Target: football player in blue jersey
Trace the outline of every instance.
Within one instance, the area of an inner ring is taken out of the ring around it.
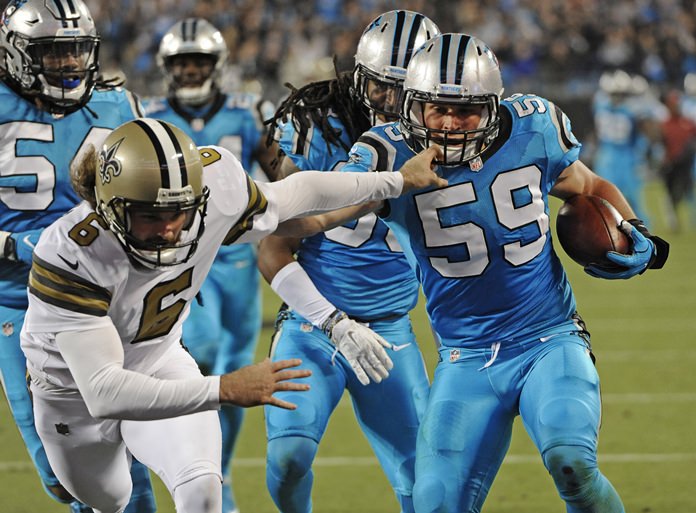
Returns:
[[[115,126],[140,115],[138,102],[133,95],[99,76],[99,38],[93,20],[83,0],[26,0],[9,2],[3,12],[0,30],[3,55],[0,88],[0,290],[0,325],[0,376],[12,413],[45,489],[52,498],[71,505],[72,511],[91,511],[76,501],[59,483],[50,467],[35,428],[30,396],[27,388],[25,359],[20,349],[19,335],[27,306],[27,283],[34,245],[45,228],[80,200],[70,185],[69,168],[71,158],[90,144],[99,144]],[[147,468],[135,461],[132,468],[133,494],[127,512],[148,513],[156,511]]]
[[[600,77],[599,90],[593,100],[594,122],[597,142],[593,168],[599,175],[615,184],[633,207],[638,217],[647,220],[643,202],[643,191],[644,187],[643,166],[647,159],[650,144],[659,136],[654,110],[654,102],[646,101],[647,95],[640,89],[647,84],[642,77],[632,76],[624,70],[605,71]]]
[[[549,226],[549,194],[563,199],[579,194],[593,194],[607,199],[624,216],[620,226],[633,242],[631,254],[608,253],[606,257],[617,265],[610,269],[588,266],[588,274],[607,279],[626,279],[648,270],[661,268],[667,259],[669,244],[650,234],[616,186],[594,173],[578,159],[580,144],[571,131],[570,121],[557,105],[539,96],[516,94],[502,100],[503,86],[498,61],[489,47],[477,38],[462,34],[444,34],[431,39],[412,56],[404,84],[405,95],[399,122],[372,128],[352,149],[344,171],[395,168],[420,149],[438,144],[443,150],[438,173],[449,181],[447,186],[413,193],[386,203],[380,211],[417,271],[426,299],[426,309],[440,340],[440,356],[417,441],[416,476],[413,497],[416,512],[479,512],[508,449],[514,420],[519,414],[569,512],[624,512],[620,497],[597,467],[597,443],[600,420],[599,378],[592,359],[589,334],[577,312],[575,299],[563,268],[553,248]]]
[[[157,56],[158,63],[166,78],[168,93],[167,98],[149,99],[144,102],[147,115],[167,121],[179,127],[200,146],[213,144],[227,148],[239,159],[245,169],[252,170],[254,163],[261,162],[268,174],[268,152],[260,130],[263,126],[256,109],[257,100],[254,95],[239,93],[226,94],[221,91],[220,78],[227,60],[228,52],[223,36],[212,24],[201,18],[187,18],[176,23],[162,38]],[[221,249],[184,326],[184,343],[206,374],[224,374],[252,362],[261,325],[261,299],[255,244],[239,244]],[[230,461],[243,419],[245,409],[225,404],[220,411],[223,440],[222,463],[225,483],[223,487],[223,512],[229,513],[237,510],[230,483]]]
[[[284,513],[307,513],[311,511],[312,465],[329,420],[345,391],[349,392],[357,419],[394,490],[402,512],[412,512],[416,432],[427,401],[429,384],[425,366],[407,314],[417,304],[419,287],[416,277],[390,231],[372,212],[352,223],[301,240],[268,236],[260,245],[259,264],[265,278],[286,304],[280,311],[271,350],[272,360],[301,357],[306,367],[312,369],[311,392],[292,398],[300,404],[296,414],[266,408],[267,448],[267,486],[277,507]],[[414,50],[439,31],[436,25],[422,14],[401,10],[384,13],[367,26],[359,41],[354,71],[337,75],[335,79],[313,83],[295,91],[283,104],[274,118],[283,152],[282,174],[313,169],[337,171],[347,162],[347,151],[360,135],[374,124],[397,119],[406,67]]]

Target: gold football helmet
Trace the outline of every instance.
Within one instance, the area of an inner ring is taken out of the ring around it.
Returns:
[[[128,253],[138,261],[150,267],[170,266],[188,261],[194,253],[204,230],[204,220],[209,192],[207,187],[203,185],[203,167],[198,149],[192,140],[176,126],[160,120],[141,118],[126,123],[113,130],[103,143],[100,153],[95,186],[96,209]],[[141,241],[131,234],[131,214],[132,210],[152,212],[183,212],[190,213],[179,240],[170,243],[164,242]]]

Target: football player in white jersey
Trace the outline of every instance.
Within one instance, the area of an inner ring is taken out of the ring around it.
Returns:
[[[71,513],[91,513],[90,509],[77,502],[61,486],[48,463],[42,444],[35,430],[31,399],[26,382],[26,362],[20,347],[20,332],[27,307],[27,285],[34,246],[43,230],[80,201],[70,184],[70,160],[89,144],[98,145],[114,127],[143,114],[134,94],[118,86],[118,80],[105,80],[100,74],[99,52],[100,40],[93,18],[83,0],[16,0],[6,3],[0,24],[0,39],[2,75],[0,79],[0,292],[0,379],[13,417],[43,486],[49,496],[62,503],[68,503]],[[127,513],[155,513],[156,507],[148,470],[135,460],[132,466],[133,490]]]
[[[307,385],[289,380],[308,376],[310,371],[295,369],[300,360],[266,361],[220,376],[204,376],[180,342],[183,322],[221,244],[255,241],[272,232],[298,236],[314,225],[295,218],[363,202],[391,198],[413,189],[447,184],[431,168],[432,160],[440,155],[439,149],[428,149],[396,173],[299,173],[274,183],[254,183],[231,153],[220,147],[197,148],[189,137],[173,125],[155,119],[138,119],[123,124],[108,135],[99,152],[89,150],[73,171],[73,186],[86,200],[45,230],[36,247],[29,283],[29,306],[21,337],[31,379],[37,430],[58,478],[73,495],[100,512],[121,513],[130,496],[129,453],[159,474],[171,493],[177,509],[189,513],[217,513],[221,512],[220,427],[216,411],[223,402],[243,406],[266,404],[293,409],[294,405],[273,396],[273,392],[307,390]]]

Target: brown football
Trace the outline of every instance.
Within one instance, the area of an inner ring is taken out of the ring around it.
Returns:
[[[556,230],[558,239],[566,254],[583,267],[591,264],[606,269],[614,269],[618,266],[606,258],[606,252],[613,251],[625,254],[630,253],[631,243],[629,237],[618,228],[622,218],[616,209],[606,200],[597,196],[587,195],[576,195],[566,200],[559,210],[556,222]]]

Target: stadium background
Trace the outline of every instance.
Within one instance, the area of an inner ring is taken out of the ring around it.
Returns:
[[[350,69],[357,41],[364,26],[378,13],[398,7],[420,11],[435,20],[443,31],[464,31],[480,37],[491,46],[501,61],[507,93],[534,92],[553,100],[569,114],[576,133],[585,144],[583,160],[592,164],[592,121],[590,103],[603,70],[619,68],[646,76],[656,96],[671,87],[681,88],[685,73],[696,70],[696,3],[692,1],[646,0],[602,2],[591,0],[407,1],[351,0],[149,0],[87,0],[103,38],[101,60],[106,76],[122,72],[128,79],[127,86],[143,97],[164,92],[154,56],[161,35],[177,20],[187,15],[204,16],[224,31],[231,57],[224,87],[255,92],[274,102],[283,98],[285,81],[297,85],[331,75],[333,54],[340,69]],[[672,242],[672,256],[664,270],[622,283],[591,279],[564,257],[583,314],[589,325],[603,385],[603,426],[600,439],[600,463],[621,494],[630,513],[693,513],[696,509],[693,491],[693,468],[696,461],[696,372],[696,337],[692,329],[696,300],[696,283],[692,263],[696,248],[695,224],[677,234],[668,232],[661,207],[666,195],[648,162],[646,200],[652,228]],[[333,418],[315,468],[314,509],[325,513],[357,511],[367,513],[397,512],[396,502],[351,414],[350,402],[344,399]],[[563,508],[535,450],[518,421],[509,455],[496,481],[485,510],[490,513],[559,513]],[[68,511],[44,495],[4,403],[0,400],[0,513],[56,513]],[[250,410],[233,465],[233,479],[242,513],[262,513],[276,511],[265,489],[263,420],[261,410]],[[421,306],[414,312],[417,331],[431,372],[435,354]],[[270,327],[279,300],[264,288],[264,319]],[[156,481],[159,512],[172,513],[173,507],[162,485]],[[257,358],[266,354],[271,330],[266,327],[259,342]],[[679,213],[686,220],[690,215],[685,209]]]

